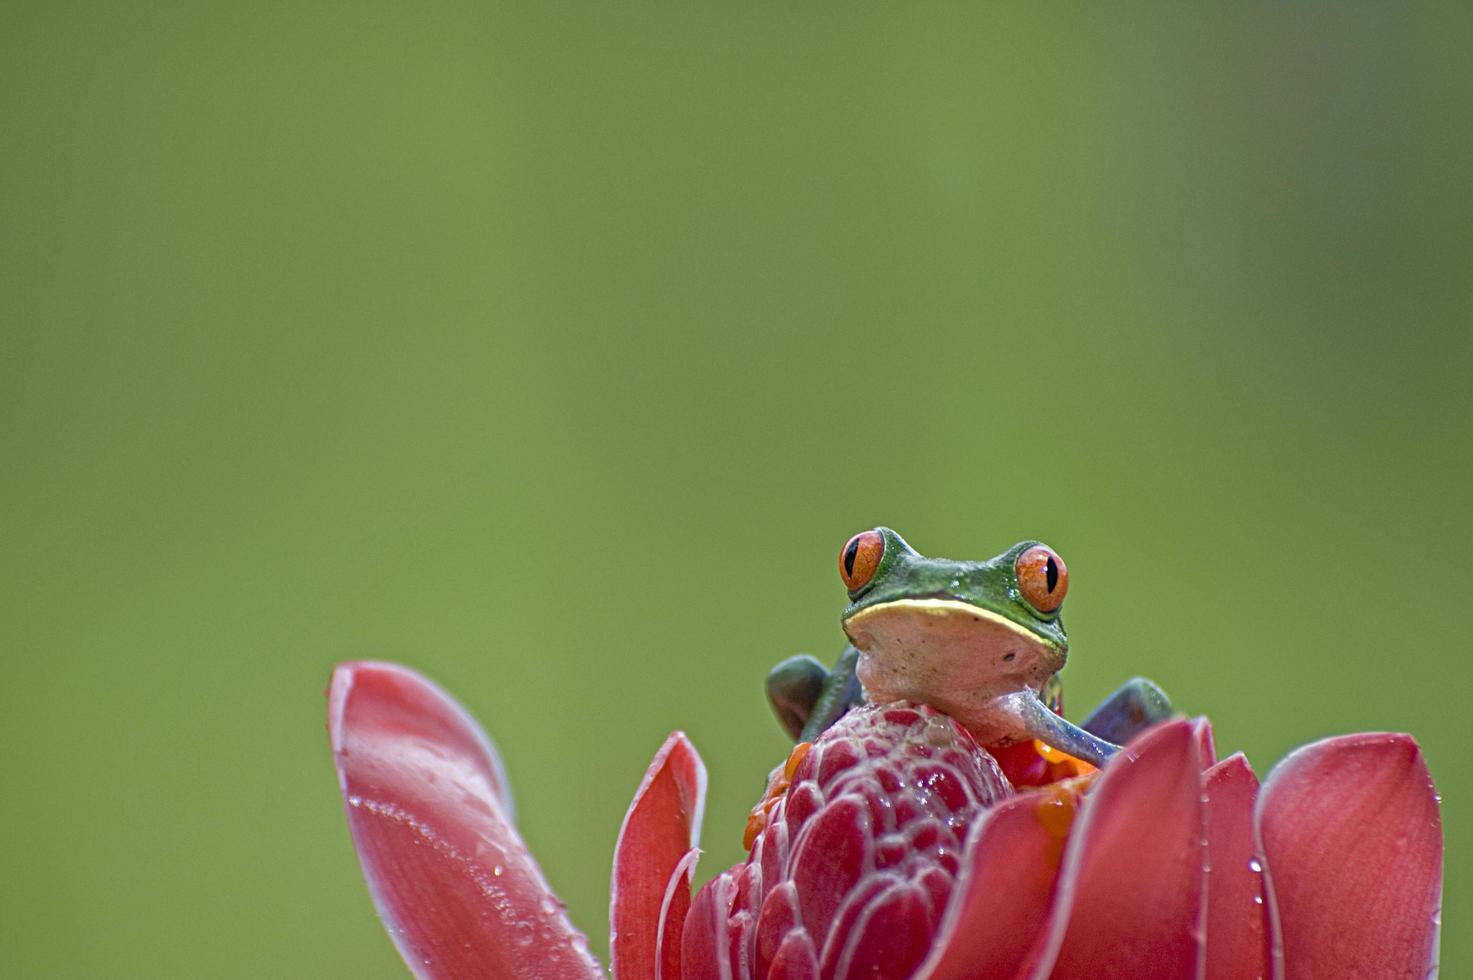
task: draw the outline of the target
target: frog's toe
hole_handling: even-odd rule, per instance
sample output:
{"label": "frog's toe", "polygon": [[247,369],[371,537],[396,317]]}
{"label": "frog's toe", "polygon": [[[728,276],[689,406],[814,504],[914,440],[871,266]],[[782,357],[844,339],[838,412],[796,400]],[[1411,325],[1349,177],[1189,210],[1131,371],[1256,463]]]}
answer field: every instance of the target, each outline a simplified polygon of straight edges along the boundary
{"label": "frog's toe", "polygon": [[790,736],[797,740],[823,690],[830,671],[816,658],[806,654],[799,654],[782,661],[768,673],[766,681],[767,696],[780,723]]}
{"label": "frog's toe", "polygon": [[1136,677],[1128,681],[1103,701],[1082,723],[1081,727],[1100,738],[1122,745],[1147,728],[1172,716],[1173,709],[1168,697],[1157,684],[1143,677]]}

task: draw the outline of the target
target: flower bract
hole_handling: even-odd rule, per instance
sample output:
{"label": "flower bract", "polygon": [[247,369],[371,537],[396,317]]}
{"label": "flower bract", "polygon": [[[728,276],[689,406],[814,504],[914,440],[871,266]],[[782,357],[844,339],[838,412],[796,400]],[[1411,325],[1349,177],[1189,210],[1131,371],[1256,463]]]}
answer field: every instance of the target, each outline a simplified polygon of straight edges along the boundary
{"label": "flower bract", "polygon": [[[985,980],[989,978],[1251,978],[1428,977],[1436,974],[1443,845],[1438,798],[1417,743],[1407,734],[1364,733],[1326,739],[1293,752],[1260,784],[1241,754],[1217,761],[1206,720],[1173,719],[1144,732],[1097,774],[1028,747],[988,750],[943,714],[899,701],[857,708],[778,769],[748,828],[749,857],[695,888],[706,774],[695,748],[677,731],[661,746],[637,787],[615,846],[611,883],[609,965],[615,980]],[[423,978],[590,980],[604,975],[517,833],[508,783],[494,746],[460,705],[428,679],[400,665],[354,661],[335,670],[329,691],[329,735],[352,838],[375,906],[411,972]]]}

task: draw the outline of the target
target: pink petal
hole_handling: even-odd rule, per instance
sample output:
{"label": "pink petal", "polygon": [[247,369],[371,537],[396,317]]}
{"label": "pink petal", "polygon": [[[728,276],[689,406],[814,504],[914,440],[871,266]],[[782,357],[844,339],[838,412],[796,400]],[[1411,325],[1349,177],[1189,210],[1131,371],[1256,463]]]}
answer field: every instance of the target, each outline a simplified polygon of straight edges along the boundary
{"label": "pink petal", "polygon": [[655,980],[663,910],[676,914],[679,920],[665,927],[672,940],[666,947],[671,959],[661,964],[661,974],[673,978],[680,977],[678,935],[689,905],[688,884],[684,900],[674,897],[666,904],[667,888],[677,867],[698,842],[707,779],[702,761],[682,732],[671,734],[653,758],[627,812],[616,844],[611,885],[610,925],[612,974],[619,980]]}
{"label": "pink petal", "polygon": [[874,844],[873,815],[858,796],[839,797],[804,826],[794,861],[793,879],[804,925],[819,942],[827,936],[833,919],[853,888],[873,865],[872,852]]}
{"label": "pink petal", "polygon": [[698,848],[691,848],[672,872],[666,888],[659,915],[659,928],[656,941],[656,965],[655,980],[682,980],[681,961],[683,945],[683,929],[692,900],[691,890],[693,885],[695,867],[701,853]]}
{"label": "pink petal", "polygon": [[1208,871],[1207,980],[1255,980],[1266,976],[1267,943],[1261,865],[1256,858],[1253,814],[1258,791],[1258,781],[1241,752],[1213,766],[1204,775],[1204,789],[1207,797]]}
{"label": "pink petal", "polygon": [[728,870],[707,882],[699,891],[692,902],[683,936],[682,949],[683,980],[732,980],[726,924],[730,913],[735,887],[732,871]]}
{"label": "pink petal", "polygon": [[415,975],[426,978],[492,977],[549,980],[595,980],[602,976],[581,935],[574,929],[512,825],[505,779],[492,746],[463,708],[431,682],[412,671],[394,664],[359,662],[340,665],[333,674],[329,694],[329,731],[352,838],[376,907],[400,953]]}
{"label": "pink petal", "polygon": [[913,948],[895,940],[901,937],[918,937],[926,934],[933,923],[929,911],[929,902],[916,884],[897,881],[886,888],[873,900],[866,903],[853,928],[844,935],[842,944],[831,939],[829,944],[836,950],[842,945],[842,951],[837,954],[837,968],[832,975],[838,980],[868,980],[875,978],[911,976],[916,965],[924,957],[924,949]]}
{"label": "pink petal", "polygon": [[1217,760],[1213,735],[1210,721],[1204,717],[1195,718],[1199,754],[1201,766],[1205,770],[1216,764]]}
{"label": "pink petal", "polygon": [[819,965],[808,933],[804,930],[794,930],[785,937],[779,947],[766,980],[819,980]]}
{"label": "pink petal", "polygon": [[1183,719],[1159,724],[1136,740],[1107,766],[1095,790],[1086,798],[1069,838],[1048,931],[1036,954],[1033,977],[1150,980],[1199,976],[1204,940],[1204,815],[1201,801],[1199,727]]}
{"label": "pink petal", "polygon": [[[915,980],[966,980],[973,977],[1012,977],[1019,971],[1045,924],[1068,825],[1062,804],[1046,793],[1030,793],[1004,802],[985,814],[973,827],[965,847],[965,861],[937,936],[936,950],[918,972]],[[1059,808],[1061,822],[1048,819],[1048,807]]]}
{"label": "pink petal", "polygon": [[1277,914],[1275,975],[1289,978],[1350,977],[1425,977],[1435,965],[1442,873],[1443,845],[1438,798],[1417,743],[1408,735],[1367,733],[1328,739],[1299,749],[1285,758],[1266,779],[1257,806],[1258,839],[1267,861],[1267,889]]}

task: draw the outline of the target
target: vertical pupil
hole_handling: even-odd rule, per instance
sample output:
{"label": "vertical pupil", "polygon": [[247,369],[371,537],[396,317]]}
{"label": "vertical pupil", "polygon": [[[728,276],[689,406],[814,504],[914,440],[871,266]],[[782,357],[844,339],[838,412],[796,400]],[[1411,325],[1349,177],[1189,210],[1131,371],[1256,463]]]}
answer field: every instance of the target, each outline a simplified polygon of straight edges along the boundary
{"label": "vertical pupil", "polygon": [[1047,590],[1050,594],[1054,591],[1058,581],[1058,568],[1054,558],[1051,555],[1046,562],[1046,574]]}
{"label": "vertical pupil", "polygon": [[857,536],[850,541],[845,550],[843,558],[846,577],[852,577],[858,549],[859,545],[859,537]]}

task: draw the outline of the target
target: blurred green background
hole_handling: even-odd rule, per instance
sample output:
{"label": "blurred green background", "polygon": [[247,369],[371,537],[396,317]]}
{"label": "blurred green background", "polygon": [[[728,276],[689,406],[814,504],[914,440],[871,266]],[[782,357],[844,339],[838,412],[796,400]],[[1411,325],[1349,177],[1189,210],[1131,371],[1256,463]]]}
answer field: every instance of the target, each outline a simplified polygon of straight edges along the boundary
{"label": "blurred green background", "polygon": [[960,4],[911,7],[248,2],[228,5],[9,3],[0,8],[0,862],[0,972],[9,977],[398,977],[404,972],[373,914],[347,836],[324,733],[322,689],[337,659],[400,659],[438,678],[478,714],[505,753],[529,844],[597,949],[605,940],[608,862],[623,810],[651,754],[672,727],[689,731],[712,771],[702,877],[737,859],[745,811],[786,746],[760,692],[765,668],[791,651],[838,652],[836,551],[852,531],[886,522],[926,553],[984,557],[1027,535],[1049,540],[1071,566],[1069,704],[1081,711],[1133,672],[1155,676],[1187,710],[1211,714],[1222,750],[1247,749],[1261,775],[1292,746],[1337,731],[1396,728],[1419,736],[1445,799],[1450,891],[1443,959],[1473,956],[1467,835],[1472,442],[1472,9],[1467,4],[995,9]]}

